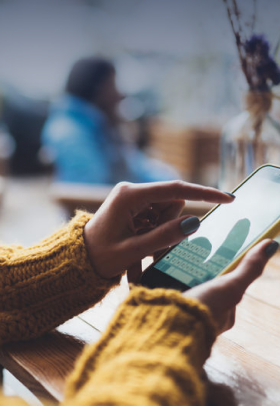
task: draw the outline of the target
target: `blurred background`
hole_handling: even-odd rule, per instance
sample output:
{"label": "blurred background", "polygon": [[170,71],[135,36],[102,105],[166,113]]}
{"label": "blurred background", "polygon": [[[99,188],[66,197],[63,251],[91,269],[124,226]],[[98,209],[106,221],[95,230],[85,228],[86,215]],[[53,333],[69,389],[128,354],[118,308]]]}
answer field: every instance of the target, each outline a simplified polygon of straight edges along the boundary
{"label": "blurred background", "polygon": [[[240,68],[234,40],[223,0],[47,0],[0,0],[0,162],[2,206],[0,216],[0,239],[6,243],[31,244],[55,229],[79,205],[86,207],[92,203],[92,210],[109,190],[108,184],[104,189],[88,185],[82,189],[54,185],[55,162],[42,146],[41,132],[49,113],[50,108],[63,93],[67,76],[74,62],[85,56],[100,56],[111,59],[116,69],[116,80],[119,91],[125,96],[118,106],[120,116],[127,125],[122,136],[150,157],[158,159],[171,165],[183,179],[215,186],[218,180],[220,133],[224,124],[243,109],[242,98],[247,87]],[[265,33],[273,49],[279,40],[280,34],[279,14],[280,10],[280,0],[257,0],[255,33]],[[243,19],[249,23],[254,11],[254,1],[247,0],[240,3]],[[82,193],[87,204],[74,201]]]}
{"label": "blurred background", "polygon": [[[227,16],[225,5],[221,0],[0,0],[0,240],[7,244],[13,243],[28,246],[38,241],[57,229],[73,212],[76,207],[84,207],[94,212],[109,191],[112,185],[97,185],[55,182],[55,161],[42,145],[41,133],[51,107],[62,95],[71,66],[80,58],[91,56],[102,56],[112,61],[116,69],[116,81],[119,92],[125,96],[118,106],[121,119],[126,125],[122,137],[148,156],[169,164],[184,179],[217,187],[220,158],[220,135],[224,124],[243,109],[242,99],[247,88],[239,63],[234,39]],[[253,0],[238,1],[246,24],[256,12],[255,33],[265,33],[273,49],[277,46],[280,36],[280,0],[257,0],[255,12]],[[14,378],[9,378],[6,387],[7,393],[14,393]],[[279,116],[279,107],[276,102],[274,115]]]}

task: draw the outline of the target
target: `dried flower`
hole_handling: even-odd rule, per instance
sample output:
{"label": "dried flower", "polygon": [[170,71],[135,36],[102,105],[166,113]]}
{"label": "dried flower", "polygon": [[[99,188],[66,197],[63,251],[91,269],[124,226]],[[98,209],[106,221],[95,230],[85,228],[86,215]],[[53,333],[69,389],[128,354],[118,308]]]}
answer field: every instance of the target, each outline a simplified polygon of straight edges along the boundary
{"label": "dried flower", "polygon": [[263,57],[267,57],[269,53],[269,45],[267,41],[264,36],[265,35],[252,35],[252,36],[249,40],[245,41],[244,46],[245,50],[248,55],[252,55],[257,54]]}
{"label": "dried flower", "polygon": [[[280,69],[276,62],[270,53],[270,46],[264,35],[251,34],[250,38],[246,39],[242,29],[240,18],[241,14],[238,8],[236,0],[223,0],[226,5],[228,15],[236,41],[237,47],[242,69],[248,83],[250,90],[257,91],[270,91],[271,87],[280,83]],[[253,21],[255,21],[255,14],[253,17]]]}

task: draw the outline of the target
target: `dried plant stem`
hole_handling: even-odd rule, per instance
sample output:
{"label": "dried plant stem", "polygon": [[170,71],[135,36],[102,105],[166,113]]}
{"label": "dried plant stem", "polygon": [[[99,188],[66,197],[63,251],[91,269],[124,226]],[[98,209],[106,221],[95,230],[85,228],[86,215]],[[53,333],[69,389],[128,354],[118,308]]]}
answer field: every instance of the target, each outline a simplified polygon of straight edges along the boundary
{"label": "dried plant stem", "polygon": [[238,31],[241,36],[242,34],[242,28],[240,22],[240,12],[237,5],[236,0],[232,0],[234,12],[238,26]]}
{"label": "dried plant stem", "polygon": [[257,0],[253,0],[253,10],[252,25],[252,33],[254,32],[255,28],[257,13]]}
{"label": "dried plant stem", "polygon": [[238,31],[235,29],[234,24],[232,17],[231,10],[229,5],[228,0],[223,0],[224,4],[225,3],[229,20],[234,34],[238,52],[242,70],[251,89],[252,83],[248,70],[246,59],[243,55],[242,52],[242,43],[240,34],[241,30],[240,23],[239,15],[239,11],[235,0],[233,0],[234,12],[236,16],[238,24]]}

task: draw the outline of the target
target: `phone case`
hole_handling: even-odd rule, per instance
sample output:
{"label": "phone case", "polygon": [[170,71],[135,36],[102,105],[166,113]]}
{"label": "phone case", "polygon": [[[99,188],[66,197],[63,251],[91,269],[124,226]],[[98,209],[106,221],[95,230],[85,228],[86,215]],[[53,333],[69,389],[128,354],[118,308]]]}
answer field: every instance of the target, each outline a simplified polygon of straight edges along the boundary
{"label": "phone case", "polygon": [[[215,277],[228,273],[236,268],[236,267],[240,262],[242,259],[250,249],[261,241],[267,238],[275,239],[279,234],[279,239],[280,237],[280,219],[272,225],[269,229],[250,245],[247,248],[244,252],[231,263],[220,273]],[[269,163],[259,167],[240,183],[232,192],[233,193],[240,187],[257,172],[263,168],[266,167],[274,167],[279,169],[280,171],[280,167],[276,165],[270,164]],[[219,205],[216,205],[216,206],[203,216],[201,220],[202,220],[210,214]],[[280,207],[280,203],[279,201],[279,205]]]}
{"label": "phone case", "polygon": [[[169,287],[168,283],[171,283],[172,287],[179,290],[184,290],[187,288],[189,288],[188,285],[164,273],[154,268],[154,264],[156,263],[171,250],[167,250],[166,252],[161,255],[158,259],[147,267],[144,271],[142,275],[141,282],[144,286],[153,287],[158,287],[156,280],[156,272],[158,272],[162,275],[164,275],[164,280],[161,279],[162,287]],[[247,249],[243,252],[219,273],[215,277],[228,273],[235,269],[238,264],[246,254],[251,248],[262,240],[266,238],[271,238],[277,240],[278,235],[280,240],[280,217],[275,223],[246,248]],[[232,192],[233,193],[246,182],[252,177],[261,169],[267,167],[277,168],[279,171],[279,180],[280,178],[280,166],[273,165],[268,163],[259,167],[240,183]],[[207,213],[200,219],[202,220],[208,216],[220,205],[217,204]],[[149,272],[150,268],[154,270],[150,274]],[[279,202],[279,213],[280,211],[280,200]],[[172,281],[167,279],[166,278],[172,279]]]}

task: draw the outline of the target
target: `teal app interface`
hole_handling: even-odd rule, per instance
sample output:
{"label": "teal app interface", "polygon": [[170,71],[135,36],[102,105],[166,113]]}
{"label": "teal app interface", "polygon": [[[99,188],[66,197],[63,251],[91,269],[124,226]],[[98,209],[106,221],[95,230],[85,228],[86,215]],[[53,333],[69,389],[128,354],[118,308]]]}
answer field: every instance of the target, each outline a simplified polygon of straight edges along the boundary
{"label": "teal app interface", "polygon": [[213,278],[218,274],[233,260],[239,255],[257,238],[277,220],[280,216],[280,171],[274,168],[268,167],[260,170],[234,193],[236,197],[232,203],[221,205],[202,221],[198,231],[184,240],[157,262],[154,267],[191,287]]}

